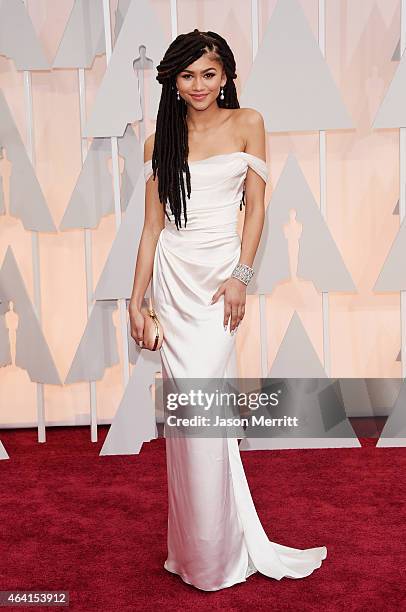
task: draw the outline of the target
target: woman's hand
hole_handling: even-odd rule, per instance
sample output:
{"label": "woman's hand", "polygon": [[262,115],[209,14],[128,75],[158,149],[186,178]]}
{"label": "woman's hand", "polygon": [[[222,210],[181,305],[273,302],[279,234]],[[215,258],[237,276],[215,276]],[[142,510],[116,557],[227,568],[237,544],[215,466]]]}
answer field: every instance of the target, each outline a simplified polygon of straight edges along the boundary
{"label": "woman's hand", "polygon": [[129,311],[131,334],[132,337],[139,346],[143,347],[144,323],[144,317],[139,308],[134,304],[130,300],[129,305]]}
{"label": "woman's hand", "polygon": [[245,313],[246,291],[246,285],[237,278],[231,277],[223,282],[213,296],[211,304],[215,303],[222,294],[224,294],[224,326],[226,330],[230,318],[230,333],[234,333],[234,332],[243,318]]}

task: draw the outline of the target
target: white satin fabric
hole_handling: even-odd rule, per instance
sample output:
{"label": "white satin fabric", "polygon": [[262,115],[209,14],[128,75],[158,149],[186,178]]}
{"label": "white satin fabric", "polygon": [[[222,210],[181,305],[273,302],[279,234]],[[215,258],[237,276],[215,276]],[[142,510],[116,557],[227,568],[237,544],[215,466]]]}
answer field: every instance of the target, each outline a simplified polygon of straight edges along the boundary
{"label": "white satin fabric", "polygon": [[[210,300],[222,282],[228,278],[239,260],[241,243],[237,228],[238,215],[245,177],[249,166],[266,182],[268,177],[267,166],[262,159],[242,151],[215,156],[189,163],[191,178],[191,198],[187,200],[187,226],[177,230],[168,203],[167,210],[171,220],[165,219],[166,225],[159,236],[154,259],[152,285],[152,300],[164,330],[164,340],[160,350],[163,377],[182,378],[211,378],[238,377],[234,335],[223,328],[224,296],[211,306]],[[166,437],[168,492],[168,555],[163,567],[169,571],[180,575],[185,582],[205,591],[215,591],[243,581],[256,571],[278,580],[284,577],[303,578],[319,567],[328,554],[325,546],[301,550],[281,545],[269,540],[258,517],[251,495],[241,460],[237,438],[204,438]],[[144,166],[146,181],[153,172],[150,159]]]}

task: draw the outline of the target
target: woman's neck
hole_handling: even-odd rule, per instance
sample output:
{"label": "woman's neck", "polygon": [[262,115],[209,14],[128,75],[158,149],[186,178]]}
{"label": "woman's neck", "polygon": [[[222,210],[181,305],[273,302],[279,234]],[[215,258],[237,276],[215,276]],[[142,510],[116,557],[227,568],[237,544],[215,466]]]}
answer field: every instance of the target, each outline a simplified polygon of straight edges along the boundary
{"label": "woman's neck", "polygon": [[223,113],[223,109],[218,106],[217,103],[213,103],[206,109],[199,111],[189,106],[187,110],[186,120],[187,122],[189,132],[193,132],[197,133],[206,131],[217,127],[221,121],[220,117]]}

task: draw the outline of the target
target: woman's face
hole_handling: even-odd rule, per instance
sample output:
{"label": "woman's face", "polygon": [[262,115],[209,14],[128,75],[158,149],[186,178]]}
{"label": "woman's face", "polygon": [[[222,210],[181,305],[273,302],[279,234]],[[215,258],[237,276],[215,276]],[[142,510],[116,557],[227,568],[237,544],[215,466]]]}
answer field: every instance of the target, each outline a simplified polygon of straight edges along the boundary
{"label": "woman's face", "polygon": [[224,86],[226,82],[226,76],[219,62],[209,58],[208,54],[203,54],[199,59],[189,65],[181,72],[177,75],[176,84],[180,95],[185,101],[189,105],[198,110],[206,109],[209,105],[216,101],[221,86]]}

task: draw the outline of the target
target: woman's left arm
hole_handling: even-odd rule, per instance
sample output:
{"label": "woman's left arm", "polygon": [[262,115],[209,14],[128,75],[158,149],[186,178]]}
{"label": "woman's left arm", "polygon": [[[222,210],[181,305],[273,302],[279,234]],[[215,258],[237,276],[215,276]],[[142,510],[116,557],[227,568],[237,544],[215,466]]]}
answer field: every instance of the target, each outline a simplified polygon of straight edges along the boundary
{"label": "woman's left arm", "polygon": [[[241,249],[239,263],[252,267],[263,229],[265,214],[264,196],[265,192],[265,181],[249,166],[245,182],[245,215],[241,243]],[[231,277],[220,285],[213,297],[212,303],[216,302],[219,297],[224,293],[224,323],[225,330],[230,320],[230,333],[234,332],[245,315],[246,291],[246,286],[239,278]],[[263,117],[259,112],[253,109],[243,109],[245,115],[242,120],[246,134],[246,145],[245,152],[249,153],[264,160],[266,156],[266,136]]]}

